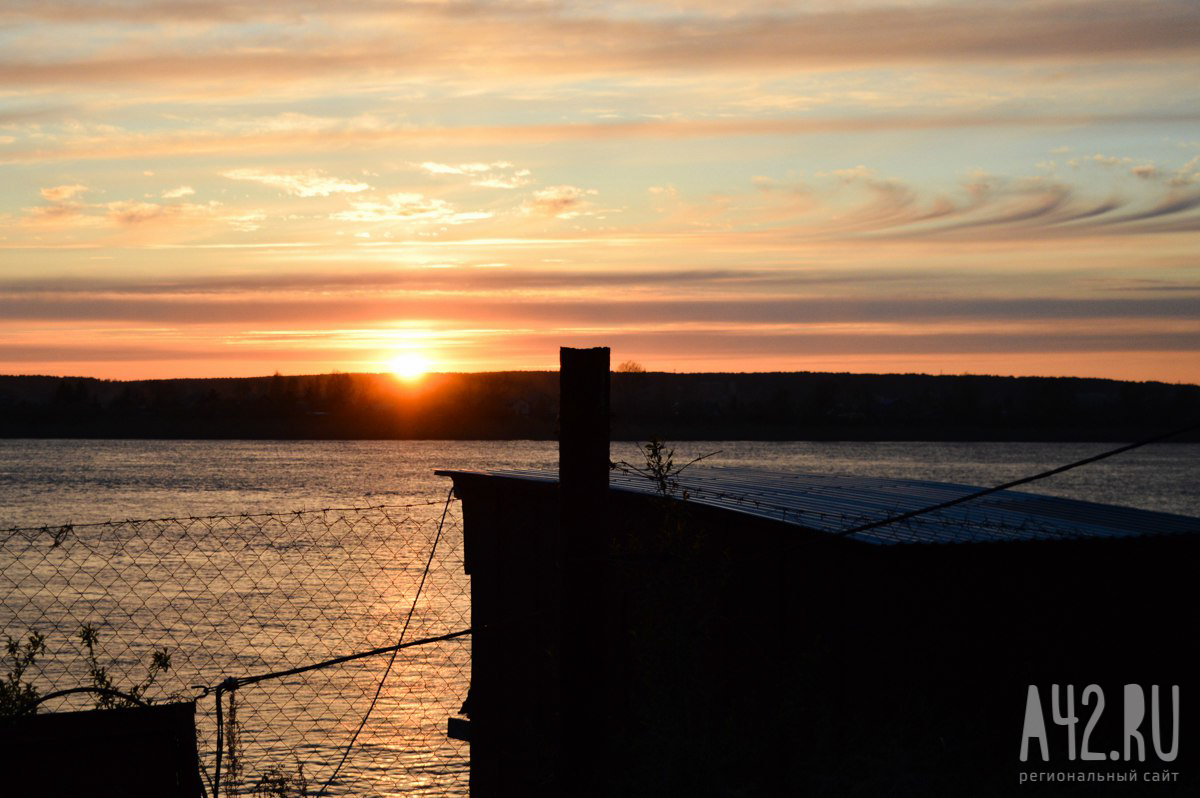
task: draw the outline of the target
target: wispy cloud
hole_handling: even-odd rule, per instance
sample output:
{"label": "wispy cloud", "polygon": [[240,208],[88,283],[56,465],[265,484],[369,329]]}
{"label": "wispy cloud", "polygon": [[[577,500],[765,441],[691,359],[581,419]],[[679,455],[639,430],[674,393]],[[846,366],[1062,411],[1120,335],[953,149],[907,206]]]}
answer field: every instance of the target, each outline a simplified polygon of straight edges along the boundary
{"label": "wispy cloud", "polygon": [[[84,203],[80,198],[88,189],[82,185],[64,185],[40,190],[42,195],[50,204],[25,209],[22,220],[25,225],[35,227],[47,225],[58,228],[72,228],[81,232],[92,231],[103,235],[106,230],[142,227],[152,224],[159,226],[175,221],[190,221],[212,217],[218,203],[202,204],[169,202],[165,203],[126,199],[97,203]],[[79,245],[81,240],[72,240],[69,245]],[[165,192],[177,196],[182,196],[176,192]]]}
{"label": "wispy cloud", "polygon": [[1184,187],[1200,183],[1200,156],[1196,156],[1181,167],[1170,176],[1169,183],[1174,187]]}
{"label": "wispy cloud", "polygon": [[266,214],[261,211],[249,211],[251,212],[225,215],[222,219],[234,229],[240,232],[252,232],[261,229],[266,219]]}
{"label": "wispy cloud", "polygon": [[197,192],[191,187],[185,185],[164,191],[160,196],[164,199],[177,199],[193,195]]}
{"label": "wispy cloud", "polygon": [[1200,346],[1200,325],[1194,317],[1195,297],[1155,296],[1146,299],[1076,298],[966,298],[949,303],[941,299],[866,299],[851,296],[758,298],[728,300],[659,298],[603,300],[575,296],[532,298],[465,292],[449,295],[443,292],[419,297],[403,293],[366,299],[349,293],[326,296],[283,297],[246,294],[172,297],[101,295],[5,294],[0,319],[34,321],[139,321],[194,326],[222,323],[320,325],[385,323],[398,318],[418,318],[452,326],[473,323],[504,324],[523,323],[540,327],[672,327],[679,329],[728,326],[727,331],[779,328],[853,336],[857,329],[903,324],[912,335],[972,332],[987,322],[989,331],[1006,329],[1020,334],[1055,326],[1086,336],[1127,334],[1126,322],[1176,346]]}
{"label": "wispy cloud", "polygon": [[75,222],[83,218],[84,205],[80,198],[88,190],[87,186],[80,184],[67,184],[39,189],[39,193],[49,204],[25,209],[21,220],[22,224],[35,226],[46,225],[58,225]]}
{"label": "wispy cloud", "polygon": [[[141,51],[116,57],[103,50],[94,57],[59,61],[11,55],[0,63],[0,85],[82,85],[99,82],[213,81],[217,75],[260,81],[334,79],[351,72],[373,71],[388,75],[483,75],[490,72],[550,76],[670,70],[834,69],[863,65],[1096,60],[1102,58],[1196,58],[1194,31],[1200,10],[1189,0],[1168,0],[1147,4],[1102,0],[1083,6],[1069,0],[991,4],[941,2],[834,7],[694,9],[682,14],[662,5],[658,13],[601,15],[590,4],[556,3],[552,13],[541,4],[487,3],[410,4],[406,8],[361,1],[340,9],[296,0],[260,7],[223,3],[190,7],[195,17],[226,28],[236,47],[213,47],[206,38],[174,34],[183,4],[161,3],[138,7],[138,22],[164,31],[162,45],[140,37]],[[44,11],[6,9],[7,15],[54,24],[78,23],[64,8],[78,9],[83,17],[128,19],[128,11],[115,4],[55,4],[42,4]],[[255,20],[289,31],[271,48],[262,47],[240,27]],[[396,34],[403,32],[407,46],[396,48]]]}
{"label": "wispy cloud", "polygon": [[588,213],[591,205],[586,198],[599,193],[594,189],[586,189],[570,185],[557,185],[535,191],[522,207],[526,213],[550,216],[562,219],[572,219]]}
{"label": "wispy cloud", "polygon": [[748,268],[705,269],[663,268],[631,271],[513,269],[501,264],[470,263],[471,269],[415,269],[374,271],[316,272],[281,271],[233,276],[163,277],[151,282],[109,277],[0,280],[0,295],[16,296],[26,294],[69,296],[109,294],[175,297],[191,294],[277,293],[282,292],[332,294],[342,291],[502,292],[536,290],[585,291],[592,289],[674,291],[725,289],[741,289],[760,292],[831,290],[845,290],[847,286],[905,280],[929,280],[931,272],[903,272],[864,267],[852,273],[829,270],[813,272]]}
{"label": "wispy cloud", "polygon": [[82,206],[68,203],[57,203],[49,205],[26,208],[21,222],[26,225],[57,224],[82,218]]}
{"label": "wispy cloud", "polygon": [[72,184],[45,188],[41,189],[40,193],[43,198],[54,203],[63,203],[73,199],[87,191],[87,187],[80,184]]}
{"label": "wispy cloud", "polygon": [[[484,146],[501,141],[511,143],[597,141],[629,139],[675,140],[852,133],[856,134],[950,130],[1124,126],[1183,125],[1200,121],[1200,111],[1142,112],[1117,113],[1043,114],[981,113],[977,114],[909,113],[823,117],[643,120],[628,122],[431,127],[373,128],[277,133],[230,134],[181,131],[154,134],[114,131],[99,135],[43,136],[25,146],[0,152],[0,163],[60,160],[111,159],[228,154],[316,153],[353,147],[372,150],[432,144]],[[242,169],[233,172],[275,174],[264,170]],[[370,188],[364,183],[345,181],[346,186],[362,185]],[[244,173],[236,179],[257,179]]]}
{"label": "wispy cloud", "polygon": [[400,192],[388,195],[384,201],[355,201],[351,203],[352,209],[331,214],[330,218],[339,221],[364,222],[413,222],[447,224],[458,224],[490,218],[491,212],[459,212],[445,200],[425,196],[421,194]]}
{"label": "wispy cloud", "polygon": [[468,163],[453,165],[427,161],[418,165],[421,169],[431,174],[438,175],[473,175],[487,172],[497,168],[507,168],[512,166],[507,162],[497,162],[492,164],[478,163]]}
{"label": "wispy cloud", "polygon": [[419,168],[431,175],[440,176],[459,176],[468,178],[471,185],[479,187],[514,189],[530,183],[532,173],[527,169],[516,169],[512,163],[505,161],[487,163],[475,162],[471,163],[449,164],[427,161],[419,164]]}
{"label": "wispy cloud", "polygon": [[[979,174],[962,182],[954,192],[932,192],[898,179],[881,177],[874,169],[860,166],[827,172],[846,190],[856,189],[866,194],[857,206],[819,222],[826,235],[860,235],[962,240],[1056,238],[1143,234],[1200,230],[1200,191],[1185,190],[1177,178],[1183,170],[1173,172],[1175,178],[1156,188],[1135,185],[1098,195],[1087,188],[1047,177],[1005,177]],[[808,196],[821,198],[816,213],[836,207],[836,194],[826,189],[824,193],[810,192]],[[1104,157],[1087,161],[1107,167],[1127,167],[1134,159]],[[1162,174],[1157,168],[1142,172],[1135,167],[1127,171],[1142,183]]]}
{"label": "wispy cloud", "polygon": [[371,186],[365,182],[345,180],[331,176],[320,170],[313,169],[289,172],[277,172],[252,168],[241,168],[223,172],[222,176],[235,180],[256,182],[298,197],[325,197],[335,193],[357,193],[369,190]]}
{"label": "wispy cloud", "polygon": [[173,219],[186,212],[186,208],[181,205],[152,203],[125,200],[107,203],[108,217],[119,225],[130,226]]}

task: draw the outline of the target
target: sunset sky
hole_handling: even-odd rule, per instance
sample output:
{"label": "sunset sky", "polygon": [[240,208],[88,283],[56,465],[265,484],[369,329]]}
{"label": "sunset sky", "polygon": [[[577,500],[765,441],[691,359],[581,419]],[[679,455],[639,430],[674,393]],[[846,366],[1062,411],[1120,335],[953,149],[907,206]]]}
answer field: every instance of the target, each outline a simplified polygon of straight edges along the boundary
{"label": "sunset sky", "polygon": [[558,346],[612,346],[614,362],[633,358],[652,370],[803,370],[1070,375],[1200,382],[1200,3],[1190,0],[1148,2],[1029,2],[680,0],[676,2],[205,0],[0,2],[0,372],[129,378],[385,371],[395,362],[443,371],[556,368]]}

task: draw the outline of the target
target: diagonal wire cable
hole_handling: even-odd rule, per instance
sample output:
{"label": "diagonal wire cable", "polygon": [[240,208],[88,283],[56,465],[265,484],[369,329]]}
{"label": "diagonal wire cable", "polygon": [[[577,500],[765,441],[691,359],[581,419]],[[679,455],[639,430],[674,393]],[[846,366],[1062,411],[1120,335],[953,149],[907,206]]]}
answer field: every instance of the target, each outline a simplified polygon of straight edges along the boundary
{"label": "diagonal wire cable", "polygon": [[357,660],[394,652],[399,650],[448,641],[472,634],[472,628],[465,628],[441,635],[427,637],[409,642],[400,642],[394,645],[359,652],[285,670],[266,673],[248,677],[239,677],[232,680],[232,686],[204,687],[201,696],[214,692],[218,689],[235,689],[269,680],[287,677],[334,666]]}
{"label": "diagonal wire cable", "polygon": [[833,533],[837,537],[844,537],[910,519],[980,498],[987,495],[1046,478],[1086,465],[1153,443],[1200,429],[1200,424],[1194,424],[1189,426],[1142,440],[1046,471],[975,492],[944,502],[853,527]]}
{"label": "diagonal wire cable", "polygon": [[448,493],[443,511],[426,565],[396,645],[378,685],[372,700],[333,772],[318,792],[316,798],[324,796],[332,782],[336,779],[379,700],[383,688],[393,667],[411,621],[431,567],[442,533],[446,517],[454,495],[454,490],[452,486]]}

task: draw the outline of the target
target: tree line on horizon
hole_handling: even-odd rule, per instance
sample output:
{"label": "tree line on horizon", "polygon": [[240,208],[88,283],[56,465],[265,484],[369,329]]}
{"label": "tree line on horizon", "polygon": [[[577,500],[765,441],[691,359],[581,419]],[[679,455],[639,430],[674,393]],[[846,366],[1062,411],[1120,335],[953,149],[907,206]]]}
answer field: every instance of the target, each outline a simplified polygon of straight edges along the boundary
{"label": "tree line on horizon", "polygon": [[[655,437],[677,440],[1123,440],[1200,421],[1200,386],[1077,378],[839,374],[835,373],[673,374],[622,369],[612,375],[612,433],[615,440],[644,440]],[[335,374],[236,378],[116,381],[71,377],[0,377],[0,437],[326,439],[556,439],[559,377],[556,372],[496,372],[472,374],[431,374],[411,382],[380,374]]]}

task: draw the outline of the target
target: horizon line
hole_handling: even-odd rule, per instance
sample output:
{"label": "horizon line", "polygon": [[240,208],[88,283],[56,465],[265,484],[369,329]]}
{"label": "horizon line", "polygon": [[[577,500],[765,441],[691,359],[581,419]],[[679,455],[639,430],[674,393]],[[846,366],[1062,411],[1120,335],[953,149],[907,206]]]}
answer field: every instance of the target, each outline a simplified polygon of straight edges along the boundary
{"label": "horizon line", "polygon": [[[903,377],[1082,380],[1138,384],[1155,384],[1186,387],[1200,387],[1200,382],[1174,382],[1158,379],[1122,379],[1110,377],[1068,375],[1010,374],[963,372],[934,374],[927,372],[871,372],[802,370],[748,371],[622,371],[613,368],[609,374],[632,376],[710,376],[831,375],[857,377]],[[414,384],[435,377],[511,374],[556,374],[560,369],[497,369],[482,371],[429,371],[415,377],[398,375],[387,371],[337,371],[297,374],[276,373],[244,376],[198,376],[126,378],[110,378],[81,375],[25,374],[0,374],[0,379],[35,379],[88,380],[111,383],[133,383],[187,381],[257,380],[278,378],[297,379],[343,375],[351,377],[381,377]]]}

